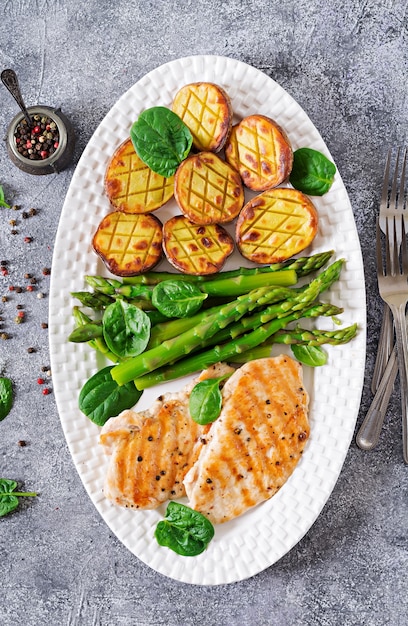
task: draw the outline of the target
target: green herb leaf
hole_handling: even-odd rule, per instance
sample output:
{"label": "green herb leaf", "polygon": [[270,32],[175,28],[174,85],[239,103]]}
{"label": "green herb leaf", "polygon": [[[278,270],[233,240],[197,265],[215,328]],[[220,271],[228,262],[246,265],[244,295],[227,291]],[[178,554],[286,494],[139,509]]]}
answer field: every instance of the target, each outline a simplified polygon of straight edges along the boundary
{"label": "green herb leaf", "polygon": [[140,354],[146,347],[150,337],[151,322],[146,313],[139,308],[123,300],[118,300],[106,308],[103,317],[103,336],[110,350],[115,354],[121,357],[132,357]]}
{"label": "green herb leaf", "polygon": [[302,345],[295,344],[290,347],[296,359],[305,365],[313,367],[325,365],[327,361],[327,354],[322,348],[318,346],[314,346]]}
{"label": "green herb leaf", "polygon": [[32,497],[38,495],[33,492],[15,492],[17,485],[16,481],[8,479],[4,479],[0,478],[0,517],[6,515],[11,512],[17,508],[19,502],[18,498],[28,496]]}
{"label": "green herb leaf", "polygon": [[13,401],[13,392],[12,383],[10,379],[5,377],[0,377],[0,421],[2,421],[9,413],[12,407]]}
{"label": "green herb leaf", "polygon": [[201,307],[203,302],[209,295],[204,293],[195,285],[191,283],[174,280],[165,280],[154,287],[152,295],[152,303],[160,312],[168,317],[184,318],[189,317],[198,311]]}
{"label": "green herb leaf", "polygon": [[2,206],[6,208],[10,208],[10,205],[5,201],[5,197],[3,188],[0,184],[0,206]]}
{"label": "green herb leaf", "polygon": [[197,424],[204,425],[210,423],[216,420],[221,412],[222,402],[222,397],[220,389],[220,383],[231,375],[229,374],[222,377],[208,379],[201,381],[194,386],[191,392],[189,402],[189,409],[191,417]]}
{"label": "green herb leaf", "polygon": [[144,111],[133,124],[130,131],[130,136],[135,150],[142,161],[158,174],[167,177],[173,176],[178,166],[187,156],[191,148],[193,138],[189,129],[175,113],[164,107],[153,107]]}
{"label": "green herb leaf", "polygon": [[336,166],[320,152],[306,147],[298,149],[294,153],[294,158],[292,170],[289,179],[294,188],[299,190],[309,195],[316,196],[324,195],[330,188],[333,182],[336,171]]}
{"label": "green herb leaf", "polygon": [[210,521],[201,514],[182,504],[175,502],[170,502],[167,508],[164,520],[158,523],[155,532],[155,536],[159,545],[169,548],[178,554],[184,556],[196,556],[204,551],[214,536],[214,528]]}
{"label": "green herb leaf", "polygon": [[92,421],[99,426],[103,426],[110,417],[115,417],[122,411],[133,407],[137,402],[141,396],[142,392],[138,391],[132,381],[120,387],[112,378],[110,372],[113,366],[107,366],[92,376],[83,386],[79,395],[79,409]]}

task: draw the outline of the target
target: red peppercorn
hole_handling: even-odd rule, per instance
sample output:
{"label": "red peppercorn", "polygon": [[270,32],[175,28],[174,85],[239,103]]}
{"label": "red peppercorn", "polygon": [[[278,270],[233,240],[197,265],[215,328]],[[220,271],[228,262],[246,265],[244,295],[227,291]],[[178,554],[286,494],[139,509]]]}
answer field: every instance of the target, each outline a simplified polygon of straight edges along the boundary
{"label": "red peppercorn", "polygon": [[46,388],[45,387],[42,391],[43,396],[44,395],[48,395],[50,393],[50,389]]}
{"label": "red peppercorn", "polygon": [[24,242],[27,243],[31,243],[32,239],[31,237],[27,236],[24,238]]}
{"label": "red peppercorn", "polygon": [[8,275],[8,270],[6,268],[2,268],[1,270],[1,274],[4,276]]}
{"label": "red peppercorn", "polygon": [[38,126],[35,126],[33,129],[33,131],[35,134],[39,134],[41,130],[40,126],[36,125]]}
{"label": "red peppercorn", "polygon": [[28,285],[26,288],[27,291],[33,291],[34,289],[33,285]]}
{"label": "red peppercorn", "polygon": [[30,140],[27,140],[26,144],[26,148],[28,149],[32,148],[32,144]]}
{"label": "red peppercorn", "polygon": [[14,291],[15,287],[12,285],[9,286],[9,291]]}
{"label": "red peppercorn", "polygon": [[54,148],[58,148],[59,144],[60,143],[56,141],[54,144]]}
{"label": "red peppercorn", "polygon": [[17,314],[18,317],[20,318],[24,318],[25,316],[25,312],[21,310],[19,310]]}
{"label": "red peppercorn", "polygon": [[39,378],[38,377],[37,382],[39,385],[43,385],[45,382],[46,381],[42,378]]}
{"label": "red peppercorn", "polygon": [[44,150],[40,152],[40,156],[44,159],[48,157],[48,152]]}

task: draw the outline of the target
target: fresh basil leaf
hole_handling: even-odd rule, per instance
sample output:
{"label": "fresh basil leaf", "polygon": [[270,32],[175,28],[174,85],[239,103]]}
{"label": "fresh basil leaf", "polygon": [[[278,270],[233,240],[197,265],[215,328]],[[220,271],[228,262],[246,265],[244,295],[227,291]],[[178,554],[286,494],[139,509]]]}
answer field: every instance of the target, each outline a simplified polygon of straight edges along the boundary
{"label": "fresh basil leaf", "polygon": [[291,349],[296,359],[305,365],[313,367],[325,365],[327,361],[327,354],[321,347],[317,346],[312,346],[297,344],[291,345]]}
{"label": "fresh basil leaf", "polygon": [[5,201],[5,197],[3,188],[0,184],[0,206],[2,206],[6,208],[10,208],[10,205]]}
{"label": "fresh basil leaf", "polygon": [[17,488],[17,484],[15,481],[8,479],[0,479],[0,517],[6,515],[17,508],[19,502],[18,498],[14,495],[12,495],[12,491]]}
{"label": "fresh basil leaf", "polygon": [[165,280],[156,285],[153,290],[152,297],[152,303],[160,312],[168,317],[182,318],[191,316],[201,308],[203,302],[209,295],[202,292],[197,286],[192,283],[184,282],[176,280]]}
{"label": "fresh basil leaf", "polygon": [[25,496],[33,497],[37,495],[37,493],[31,492],[15,492],[17,485],[16,481],[9,479],[4,479],[0,478],[0,517],[6,515],[11,512],[17,508],[19,502],[18,498],[21,497],[27,497]]}
{"label": "fresh basil leaf", "polygon": [[158,106],[150,108],[141,113],[137,121],[132,124],[130,135],[135,150],[142,161],[158,174],[165,177],[170,177],[174,174],[178,166],[187,156],[191,148],[193,138],[189,129],[184,123],[174,112],[167,108]]}
{"label": "fresh basil leaf", "polygon": [[164,520],[159,522],[155,530],[155,536],[159,545],[169,548],[178,554],[184,556],[196,556],[204,551],[214,536],[214,528],[210,521],[200,513],[182,504],[175,502],[170,502],[167,508]]}
{"label": "fresh basil leaf", "polygon": [[139,355],[146,347],[150,337],[150,333],[151,325],[150,320],[146,313],[139,308],[123,300],[118,300],[106,308],[103,317],[103,336],[110,350],[115,354],[121,357],[131,357]]}
{"label": "fresh basil leaf", "polygon": [[295,150],[292,170],[289,179],[294,188],[312,196],[320,196],[325,194],[330,188],[333,182],[336,171],[335,165],[320,152],[309,148],[305,147]]}
{"label": "fresh basil leaf", "polygon": [[197,383],[193,388],[190,395],[189,404],[189,410],[191,418],[197,423],[203,425],[210,423],[216,420],[221,412],[222,402],[222,397],[220,389],[220,383],[231,375],[229,374],[222,377],[203,380]]}
{"label": "fresh basil leaf", "polygon": [[138,391],[133,382],[120,386],[113,380],[110,372],[113,366],[107,366],[92,376],[83,386],[79,395],[79,409],[92,421],[99,426],[103,426],[110,417],[115,417],[122,411],[133,407],[137,402],[141,396],[142,392]]}
{"label": "fresh basil leaf", "polygon": [[9,413],[12,407],[13,401],[13,392],[12,383],[9,378],[1,377],[0,380],[0,421],[2,421]]}

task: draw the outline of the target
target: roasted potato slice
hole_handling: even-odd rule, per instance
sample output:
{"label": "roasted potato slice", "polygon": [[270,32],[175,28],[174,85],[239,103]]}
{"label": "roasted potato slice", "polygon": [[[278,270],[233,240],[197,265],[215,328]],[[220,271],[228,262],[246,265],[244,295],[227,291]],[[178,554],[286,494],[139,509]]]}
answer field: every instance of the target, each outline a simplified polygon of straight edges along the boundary
{"label": "roasted potato slice", "polygon": [[106,193],[112,205],[115,209],[129,213],[148,213],[161,207],[173,196],[174,182],[174,177],[165,178],[153,172],[138,156],[130,138],[122,143],[114,153],[109,162],[106,171],[104,183]]}
{"label": "roasted potato slice", "polygon": [[129,214],[118,211],[114,211],[105,216],[100,223],[93,237],[92,244],[95,251],[101,258],[111,273],[120,276],[131,276],[140,274],[153,268],[162,258],[162,222],[156,217],[149,214]]}
{"label": "roasted potato slice", "polygon": [[238,219],[236,227],[236,242],[239,250],[243,256],[251,261],[262,264],[269,264],[283,261],[302,251],[311,244],[317,233],[318,223],[318,214],[313,204],[308,197],[299,191],[287,188],[280,188],[267,191],[250,200],[243,208]]}
{"label": "roasted potato slice", "polygon": [[245,118],[238,124],[233,127],[225,147],[225,157],[228,163],[234,167],[240,174],[245,185],[255,191],[263,191],[278,186],[289,176],[293,163],[293,153],[291,145],[285,131],[272,119],[262,115],[252,115]]}
{"label": "roasted potato slice", "polygon": [[175,198],[183,214],[193,222],[201,225],[220,223],[226,223],[232,221],[239,213],[244,203],[244,192],[242,182],[238,173],[216,155],[210,152],[202,152],[198,154],[190,156],[181,163],[176,172],[174,192]]}
{"label": "roasted potato slice", "polygon": [[226,260],[234,249],[233,239],[225,229],[218,224],[210,225],[197,225],[184,216],[178,215],[168,220],[163,226],[163,246],[167,259],[175,268],[184,273],[195,275],[203,275],[212,274],[220,271]]}
{"label": "roasted potato slice", "polygon": [[172,109],[183,121],[189,129],[193,137],[193,146],[200,151],[207,151],[218,152],[224,145],[232,125],[232,108],[229,96],[221,87],[212,83],[198,82],[186,85],[177,92],[172,105]]}

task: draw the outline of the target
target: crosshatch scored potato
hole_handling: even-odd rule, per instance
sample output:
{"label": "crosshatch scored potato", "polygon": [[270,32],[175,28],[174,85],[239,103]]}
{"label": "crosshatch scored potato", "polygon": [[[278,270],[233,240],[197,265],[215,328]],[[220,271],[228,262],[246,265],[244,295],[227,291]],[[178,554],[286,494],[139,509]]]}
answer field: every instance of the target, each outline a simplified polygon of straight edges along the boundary
{"label": "crosshatch scored potato", "polygon": [[158,218],[152,215],[136,214],[131,214],[115,211],[105,216],[100,223],[93,237],[92,244],[95,251],[101,258],[111,273],[120,276],[130,276],[140,274],[153,268],[162,257],[162,224]]}
{"label": "crosshatch scored potato", "polygon": [[220,271],[226,260],[234,249],[234,241],[224,228],[218,225],[198,225],[193,223],[184,216],[179,215],[168,220],[163,226],[163,248],[170,263],[181,272],[196,275],[212,274]]}
{"label": "crosshatch scored potato", "polygon": [[233,127],[225,148],[225,157],[228,163],[239,171],[245,185],[255,191],[263,191],[277,186],[289,176],[293,163],[293,152],[288,138],[285,132],[274,120],[262,115],[252,115],[245,118],[238,124]]}
{"label": "crosshatch scored potato", "polygon": [[257,263],[266,264],[281,262],[300,252],[311,244],[317,233],[318,223],[318,214],[313,204],[308,197],[299,191],[287,188],[280,188],[265,192],[255,197],[245,205],[241,212],[236,225],[236,240],[238,248],[242,255],[248,259]]}
{"label": "crosshatch scored potato", "polygon": [[129,213],[146,213],[156,210],[166,203],[173,196],[174,184],[174,177],[165,178],[153,172],[139,157],[135,151],[131,139],[126,139],[114,153],[108,164],[105,176],[105,191],[113,207],[119,210]]}
{"label": "crosshatch scored potato", "polygon": [[239,175],[235,170],[213,153],[209,152],[202,152],[198,154],[190,156],[181,163],[176,172],[174,194],[182,213],[193,222],[199,224],[204,224],[226,223],[232,221],[238,214],[244,203],[244,192],[242,182]]}
{"label": "crosshatch scored potato", "polygon": [[171,109],[182,119],[189,129],[193,137],[193,144],[195,148],[201,151],[205,150],[217,152],[223,147],[232,125],[232,108],[229,96],[221,87],[212,83],[198,82],[183,86],[175,96]]}

